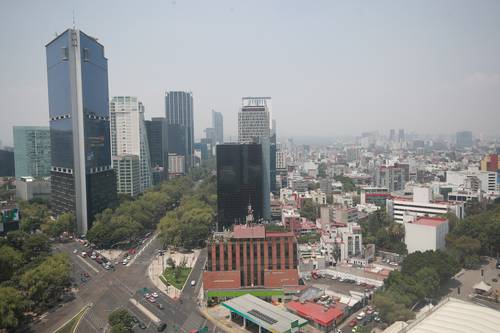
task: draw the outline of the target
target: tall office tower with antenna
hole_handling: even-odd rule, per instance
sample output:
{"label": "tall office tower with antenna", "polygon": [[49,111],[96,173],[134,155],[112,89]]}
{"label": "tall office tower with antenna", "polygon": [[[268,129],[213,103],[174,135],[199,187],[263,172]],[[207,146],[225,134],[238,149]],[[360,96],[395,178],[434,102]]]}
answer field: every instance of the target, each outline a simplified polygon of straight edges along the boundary
{"label": "tall office tower with antenna", "polygon": [[77,29],[72,28],[59,35],[46,45],[47,72],[51,144],[51,203],[54,211],[58,214],[69,211],[74,213],[77,221],[77,232],[81,235],[86,234],[96,214],[116,203],[116,178],[111,162],[107,59],[104,54],[104,47],[94,38],[89,36]]}

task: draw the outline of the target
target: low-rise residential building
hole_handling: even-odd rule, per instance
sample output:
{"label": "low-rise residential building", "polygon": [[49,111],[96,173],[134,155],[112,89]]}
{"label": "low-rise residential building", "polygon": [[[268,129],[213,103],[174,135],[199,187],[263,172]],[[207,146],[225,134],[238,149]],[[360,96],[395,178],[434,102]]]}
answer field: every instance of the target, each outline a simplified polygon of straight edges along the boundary
{"label": "low-rise residential building", "polygon": [[407,246],[408,253],[419,251],[423,252],[429,250],[444,250],[446,245],[445,239],[449,229],[448,221],[446,218],[436,217],[419,217],[415,219],[412,218],[405,222],[405,242]]}
{"label": "low-rise residential building", "polygon": [[360,226],[354,223],[350,223],[343,227],[332,227],[330,231],[322,235],[320,239],[321,251],[326,258],[327,263],[331,263],[346,262],[351,257],[357,257],[361,256],[363,251],[362,238],[362,231]]}
{"label": "low-rise residential building", "polygon": [[455,214],[459,218],[463,218],[465,215],[465,210],[464,203],[458,202],[454,202],[436,201],[432,200],[431,191],[429,187],[413,187],[413,198],[399,197],[394,197],[387,201],[387,209],[389,216],[393,217],[396,222],[403,223],[404,217],[406,215],[411,215],[416,217],[421,216],[439,216],[451,212]]}
{"label": "low-rise residential building", "polygon": [[322,305],[312,302],[291,301],[286,304],[286,308],[291,312],[301,317],[308,319],[310,325],[318,329],[322,332],[327,332],[325,333],[333,332],[344,318],[344,311],[336,306],[335,305],[327,306]]}
{"label": "low-rise residential building", "polygon": [[340,206],[334,206],[332,209],[333,219],[335,222],[340,223],[346,224],[350,223],[354,223],[358,221],[358,210],[355,208],[348,208]]}
{"label": "low-rise residential building", "polygon": [[369,204],[374,204],[380,207],[385,207],[386,203],[386,199],[390,198],[391,194],[387,188],[383,187],[365,187],[361,189],[360,200],[361,205]]}

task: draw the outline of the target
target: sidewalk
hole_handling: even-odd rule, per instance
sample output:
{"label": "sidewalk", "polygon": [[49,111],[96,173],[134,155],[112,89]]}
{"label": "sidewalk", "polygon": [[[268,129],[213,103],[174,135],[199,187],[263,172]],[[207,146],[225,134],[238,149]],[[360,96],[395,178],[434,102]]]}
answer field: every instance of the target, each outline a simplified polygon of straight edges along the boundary
{"label": "sidewalk", "polygon": [[177,253],[171,253],[170,250],[166,250],[163,256],[157,255],[152,261],[148,268],[148,275],[153,284],[161,291],[171,298],[175,299],[179,298],[182,291],[172,286],[167,286],[161,281],[160,276],[163,273],[164,269],[168,267],[167,262],[169,257],[173,259],[177,265],[183,261],[185,257],[186,263],[186,267],[193,267],[199,255],[200,250],[195,250],[191,253],[184,254],[176,252]]}

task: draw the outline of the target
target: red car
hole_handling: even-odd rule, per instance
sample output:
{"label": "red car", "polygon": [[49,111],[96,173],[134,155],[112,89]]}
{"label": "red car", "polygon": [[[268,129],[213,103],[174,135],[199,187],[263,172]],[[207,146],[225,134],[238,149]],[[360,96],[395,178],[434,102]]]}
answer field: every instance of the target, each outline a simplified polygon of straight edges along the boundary
{"label": "red car", "polygon": [[357,324],[357,320],[353,319],[350,323],[349,321],[349,326],[352,327],[356,326]]}

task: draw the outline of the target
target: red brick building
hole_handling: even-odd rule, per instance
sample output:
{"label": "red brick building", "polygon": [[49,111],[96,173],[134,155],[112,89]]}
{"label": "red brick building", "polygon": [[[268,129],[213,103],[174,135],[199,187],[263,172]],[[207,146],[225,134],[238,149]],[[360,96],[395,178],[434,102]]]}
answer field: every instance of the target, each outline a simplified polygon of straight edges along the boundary
{"label": "red brick building", "polygon": [[233,232],[222,236],[215,236],[210,240],[207,248],[208,252],[207,266],[203,274],[203,282],[205,290],[222,289],[237,289],[245,287],[255,287],[276,288],[298,285],[298,272],[297,243],[293,232],[266,232],[264,225],[235,225]]}

